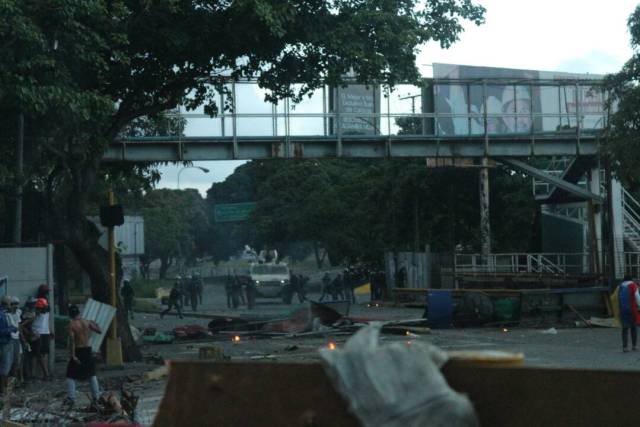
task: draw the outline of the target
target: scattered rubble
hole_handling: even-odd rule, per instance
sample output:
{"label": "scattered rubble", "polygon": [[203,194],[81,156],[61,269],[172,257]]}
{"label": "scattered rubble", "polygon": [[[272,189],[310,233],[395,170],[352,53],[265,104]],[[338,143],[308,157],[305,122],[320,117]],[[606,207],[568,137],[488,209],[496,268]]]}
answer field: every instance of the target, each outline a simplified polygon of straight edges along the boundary
{"label": "scattered rubble", "polygon": [[146,381],[152,381],[160,379],[168,375],[169,370],[168,365],[164,365],[154,370],[147,372],[146,371],[143,375],[143,380]]}

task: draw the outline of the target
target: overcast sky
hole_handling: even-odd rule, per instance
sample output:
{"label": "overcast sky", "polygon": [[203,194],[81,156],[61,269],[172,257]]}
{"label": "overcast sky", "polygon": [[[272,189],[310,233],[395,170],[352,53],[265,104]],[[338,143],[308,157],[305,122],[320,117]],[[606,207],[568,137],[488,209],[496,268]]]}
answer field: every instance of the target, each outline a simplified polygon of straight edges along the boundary
{"label": "overcast sky", "polygon": [[[430,64],[437,62],[442,63],[585,73],[604,74],[617,71],[631,55],[626,22],[639,0],[476,0],[486,8],[486,23],[479,27],[468,25],[460,40],[448,50],[441,50],[436,42],[424,47],[416,63],[426,77],[431,75]],[[209,174],[197,169],[185,169],[180,175],[180,188],[196,188],[204,195],[213,182],[223,181],[242,161],[217,161],[213,162],[196,162],[195,165],[210,169]],[[159,188],[177,188],[177,175],[182,166],[168,166],[162,168],[162,179],[159,184]]]}

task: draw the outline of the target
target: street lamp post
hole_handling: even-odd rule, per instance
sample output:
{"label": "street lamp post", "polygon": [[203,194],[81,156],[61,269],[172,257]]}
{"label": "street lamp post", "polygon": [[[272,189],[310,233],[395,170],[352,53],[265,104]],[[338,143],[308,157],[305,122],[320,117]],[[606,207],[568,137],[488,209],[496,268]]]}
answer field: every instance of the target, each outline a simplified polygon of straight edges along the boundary
{"label": "street lamp post", "polygon": [[186,166],[188,167],[184,167],[179,170],[177,180],[177,188],[179,191],[180,187],[180,176],[183,171],[187,169],[198,169],[205,173],[209,173],[211,171],[208,169],[203,167],[197,166]]}

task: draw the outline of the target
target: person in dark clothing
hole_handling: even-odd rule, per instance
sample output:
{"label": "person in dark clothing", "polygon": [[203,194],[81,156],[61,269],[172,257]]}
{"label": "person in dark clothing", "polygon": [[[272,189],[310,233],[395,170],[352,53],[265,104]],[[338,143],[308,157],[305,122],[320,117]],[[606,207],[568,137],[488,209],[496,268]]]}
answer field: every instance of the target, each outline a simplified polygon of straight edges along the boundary
{"label": "person in dark clothing", "polygon": [[187,285],[187,290],[190,304],[193,311],[197,311],[198,299],[198,295],[197,284],[195,278],[192,277]]}
{"label": "person in dark clothing", "polygon": [[298,275],[298,280],[299,290],[298,295],[300,302],[303,302],[307,300],[306,295],[305,287],[308,281],[310,280],[309,277],[302,275]]}
{"label": "person in dark clothing", "polygon": [[290,284],[292,292],[292,299],[293,295],[297,294],[300,304],[306,300],[303,289],[305,281],[303,276],[294,274],[291,272],[290,280]]}
{"label": "person in dark clothing", "polygon": [[198,297],[198,301],[199,305],[203,305],[203,282],[202,278],[199,273],[195,273],[193,277],[194,277],[194,281],[196,286],[196,290]]}
{"label": "person in dark clothing", "polygon": [[130,313],[132,319],[134,318],[133,309],[133,305],[135,292],[129,281],[130,280],[124,280],[123,285],[121,289],[121,296],[123,300],[124,307],[127,317]]}
{"label": "person in dark clothing", "polygon": [[331,292],[332,300],[335,301],[339,299],[342,300],[344,299],[343,286],[343,278],[342,274],[338,274],[331,283],[330,288],[331,288]]}
{"label": "person in dark clothing", "polygon": [[227,307],[230,308],[236,308],[237,306],[237,302],[234,307],[233,301],[234,289],[235,278],[229,274],[227,274],[227,278],[225,284],[225,288],[227,303]]}
{"label": "person in dark clothing", "polygon": [[347,268],[344,272],[342,286],[342,291],[345,299],[351,303],[355,303],[356,301],[354,290],[356,283],[357,278],[355,272]]}
{"label": "person in dark clothing", "polygon": [[406,269],[403,265],[396,273],[395,280],[395,286],[399,288],[404,288],[406,284],[407,274]]}
{"label": "person in dark clothing", "polygon": [[383,279],[379,271],[373,271],[370,277],[371,293],[371,301],[377,300],[376,301],[381,299],[382,285],[382,281]]}
{"label": "person in dark clothing", "polygon": [[331,281],[329,274],[326,271],[321,280],[322,286],[321,291],[321,295],[319,301],[322,302],[329,292]]}
{"label": "person in dark clothing", "polygon": [[181,310],[180,299],[181,301],[181,293],[179,289],[179,283],[175,282],[169,296],[167,309],[160,314],[161,320],[165,314],[169,313],[174,306],[181,320],[183,317]]}

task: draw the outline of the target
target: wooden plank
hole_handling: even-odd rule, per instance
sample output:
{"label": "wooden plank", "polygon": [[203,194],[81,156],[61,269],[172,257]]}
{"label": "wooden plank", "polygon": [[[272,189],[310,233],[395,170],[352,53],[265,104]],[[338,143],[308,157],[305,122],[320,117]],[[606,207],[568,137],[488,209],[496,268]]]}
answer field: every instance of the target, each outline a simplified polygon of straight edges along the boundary
{"label": "wooden plank", "polygon": [[222,363],[191,362],[172,362],[170,377],[154,423],[156,427],[189,425],[194,426],[216,426],[271,427],[294,426],[334,426],[355,427],[359,425],[356,419],[348,413],[346,405],[336,392],[319,364]]}
{"label": "wooden plank", "polygon": [[[172,363],[169,381],[153,426],[195,425],[280,427],[301,425],[355,427],[359,423],[347,410],[347,406],[335,391],[320,364],[226,363],[214,363],[185,361]],[[640,372],[632,372],[516,367],[488,367],[452,364],[442,370],[453,388],[468,395],[476,408],[482,426],[558,426],[579,425],[583,426],[634,425],[640,417],[640,408],[632,391],[640,381]]]}
{"label": "wooden plank", "polygon": [[567,304],[566,306],[570,309],[569,310],[573,312],[584,324],[590,328],[592,328],[592,326],[589,321],[588,321],[571,305]]}

